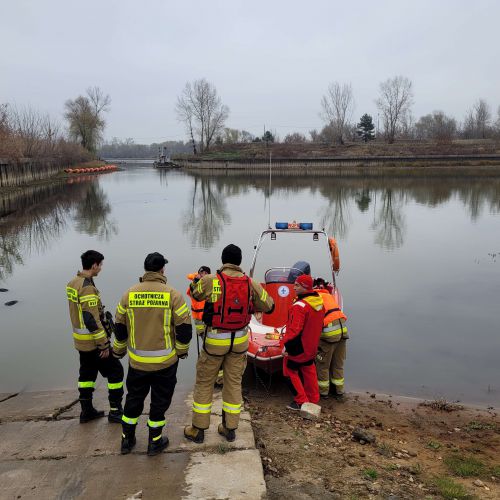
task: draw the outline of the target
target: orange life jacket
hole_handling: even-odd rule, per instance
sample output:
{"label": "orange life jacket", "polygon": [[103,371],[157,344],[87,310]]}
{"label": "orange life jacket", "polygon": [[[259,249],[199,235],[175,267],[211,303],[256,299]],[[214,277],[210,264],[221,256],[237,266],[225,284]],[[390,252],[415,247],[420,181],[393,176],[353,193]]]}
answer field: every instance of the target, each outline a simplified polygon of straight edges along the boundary
{"label": "orange life jacket", "polygon": [[[191,297],[190,292],[189,286],[186,293],[190,297],[191,301],[191,306],[192,318],[196,320],[202,320],[203,313],[204,309],[205,301],[198,301]],[[192,273],[187,275],[188,280],[192,281],[196,278],[196,273]]]}
{"label": "orange life jacket", "polygon": [[329,293],[327,289],[314,289],[319,293],[323,300],[325,311],[324,324],[325,326],[334,321],[340,319],[347,320],[346,316],[339,307],[339,306],[334,296]]}
{"label": "orange life jacket", "polygon": [[333,270],[335,271],[339,271],[340,267],[340,260],[338,246],[336,241],[334,237],[329,237],[328,240],[330,250],[333,264]]}

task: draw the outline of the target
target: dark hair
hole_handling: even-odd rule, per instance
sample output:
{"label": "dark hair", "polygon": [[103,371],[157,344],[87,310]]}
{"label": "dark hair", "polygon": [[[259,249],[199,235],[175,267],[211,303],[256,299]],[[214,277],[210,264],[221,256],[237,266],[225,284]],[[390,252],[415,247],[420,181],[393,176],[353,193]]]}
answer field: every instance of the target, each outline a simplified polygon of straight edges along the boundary
{"label": "dark hair", "polygon": [[81,259],[82,265],[83,270],[90,270],[93,264],[100,264],[104,260],[104,256],[101,253],[94,250],[88,250],[81,255]]}
{"label": "dark hair", "polygon": [[326,288],[327,284],[326,280],[320,277],[318,277],[314,279],[314,288],[320,287],[322,288]]}
{"label": "dark hair", "polygon": [[223,249],[221,259],[223,264],[229,263],[238,266],[241,264],[242,258],[242,254],[241,249],[237,246],[233,244],[229,244]]}
{"label": "dark hair", "polygon": [[157,252],[155,252],[147,255],[144,262],[144,267],[145,271],[149,271],[154,272],[160,271],[165,265],[168,261],[163,255]]}
{"label": "dark hair", "polygon": [[201,266],[198,271],[198,273],[204,272],[208,274],[211,274],[211,269],[207,266]]}

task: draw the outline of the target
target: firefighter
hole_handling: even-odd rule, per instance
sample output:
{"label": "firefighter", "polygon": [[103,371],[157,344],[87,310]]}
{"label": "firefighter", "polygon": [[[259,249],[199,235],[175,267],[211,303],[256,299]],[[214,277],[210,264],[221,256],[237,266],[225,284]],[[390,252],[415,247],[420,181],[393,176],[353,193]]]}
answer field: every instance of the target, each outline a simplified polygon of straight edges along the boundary
{"label": "firefighter", "polygon": [[[202,335],[204,330],[205,326],[202,320],[203,310],[205,301],[198,301],[191,297],[190,289],[189,286],[186,292],[191,300],[191,315],[194,321],[197,335]],[[201,266],[197,273],[191,273],[187,275],[187,279],[193,283],[197,283],[202,277],[211,273],[210,267],[206,266]]]}
{"label": "firefighter", "polygon": [[316,360],[316,366],[320,396],[323,397],[328,397],[330,390],[330,384],[334,397],[339,400],[343,399],[344,391],[344,365],[346,354],[346,341],[349,337],[346,325],[347,317],[341,310],[334,296],[328,291],[326,282],[322,278],[317,278],[315,282],[315,290],[320,294],[323,299],[325,310],[325,315]]}
{"label": "firefighter", "polygon": [[165,413],[170,405],[177,380],[176,376],[179,358],[186,358],[192,334],[192,325],[188,307],[181,293],[168,285],[164,273],[167,260],[158,252],[147,254],[144,264],[145,273],[137,284],[128,289],[122,297],[117,307],[116,318],[116,337],[113,347],[115,355],[121,357],[127,352],[129,356],[129,368],[127,378],[127,395],[122,420],[123,429],[121,447],[121,454],[130,453],[136,442],[135,433],[137,423],[143,409],[145,399],[151,389],[151,402],[148,422],[149,436],[147,455],[152,456],[161,453],[168,445],[168,438],[161,435],[165,422]]}
{"label": "firefighter", "polygon": [[235,441],[242,403],[241,381],[246,365],[246,352],[248,348],[248,324],[253,311],[272,312],[274,304],[272,299],[261,285],[246,276],[240,267],[242,256],[241,249],[231,243],[222,250],[222,267],[214,274],[205,276],[196,283],[190,285],[192,297],[198,300],[206,300],[203,321],[208,326],[203,336],[203,346],[197,364],[196,382],[194,390],[193,403],[192,425],[184,427],[184,436],[197,444],[204,442],[204,431],[209,428],[214,384],[219,370],[223,367],[222,412],[222,422],[218,427],[218,433],[225,437],[227,441]]}
{"label": "firefighter", "polygon": [[110,409],[107,420],[112,423],[120,423],[122,415],[123,377],[123,368],[119,360],[110,355],[110,342],[111,332],[105,319],[104,311],[99,292],[95,286],[94,279],[101,272],[104,258],[102,254],[93,250],[88,250],[81,255],[82,270],[68,283],[66,290],[75,347],[79,351],[80,365],[78,384],[80,405],[81,405],[80,423],[85,423],[104,416],[104,411],[99,411],[94,408],[92,400],[98,371],[107,380]]}
{"label": "firefighter", "polygon": [[[191,297],[190,288],[189,286],[186,292],[189,297],[190,295],[191,303],[191,314],[195,324],[196,333],[199,337],[203,335],[205,329],[205,325],[202,320],[205,301],[198,301]],[[211,273],[209,266],[201,266],[197,273],[192,273],[187,275],[187,279],[191,281],[194,285],[198,282],[200,278]],[[223,369],[219,370],[214,386],[220,388],[223,384]]]}
{"label": "firefighter", "polygon": [[298,276],[294,284],[294,289],[298,297],[290,308],[286,329],[282,342],[286,351],[283,361],[283,375],[289,378],[295,395],[294,400],[286,407],[292,410],[300,410],[302,404],[308,402],[317,404],[320,399],[316,372],[314,362],[323,325],[324,311],[323,301],[321,297],[313,288],[313,280],[310,275],[303,274]]}

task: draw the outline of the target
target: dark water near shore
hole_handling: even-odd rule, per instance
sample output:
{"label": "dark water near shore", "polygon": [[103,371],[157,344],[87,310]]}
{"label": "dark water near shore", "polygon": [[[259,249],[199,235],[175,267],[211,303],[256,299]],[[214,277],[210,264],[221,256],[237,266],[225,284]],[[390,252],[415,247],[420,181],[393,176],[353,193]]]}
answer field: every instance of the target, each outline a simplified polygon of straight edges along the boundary
{"label": "dark water near shore", "polygon": [[[500,405],[500,179],[361,179],[273,177],[271,220],[309,220],[336,236],[340,246],[342,268],[337,280],[343,294],[350,332],[346,377],[347,390],[370,390],[431,398],[441,397],[494,406]],[[168,258],[167,277],[174,287],[185,290],[188,283],[185,276],[203,264],[218,267],[221,249],[229,242],[240,244],[244,252],[244,265],[248,270],[257,238],[268,222],[269,189],[267,176],[241,175],[200,176],[181,172],[162,172],[145,165],[128,164],[125,171],[58,184],[0,196],[0,288],[10,289],[0,295],[0,392],[74,387],[77,370],[77,357],[71,338],[64,287],[79,267],[79,255],[88,248],[98,249],[106,256],[103,271],[96,282],[105,303],[113,313],[120,294],[141,276],[145,253],[162,250]],[[196,346],[193,342],[189,359],[180,366],[179,383],[193,383]],[[275,255],[273,265],[291,265],[288,255]],[[313,275],[326,272],[312,262]],[[289,251],[299,255],[303,248],[294,244]],[[12,307],[2,305],[11,299],[20,301]]]}

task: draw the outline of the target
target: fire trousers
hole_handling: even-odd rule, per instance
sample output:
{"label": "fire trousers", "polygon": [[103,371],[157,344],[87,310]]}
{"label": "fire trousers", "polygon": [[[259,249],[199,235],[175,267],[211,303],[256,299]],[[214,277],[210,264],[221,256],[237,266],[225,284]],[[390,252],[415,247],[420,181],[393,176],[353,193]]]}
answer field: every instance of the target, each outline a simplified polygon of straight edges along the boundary
{"label": "fire trousers", "polygon": [[330,383],[335,390],[336,394],[340,395],[344,393],[344,365],[346,357],[346,339],[342,339],[337,342],[327,342],[320,339],[316,361],[316,366],[319,389],[321,395],[328,396],[330,389]]}
{"label": "fire trousers", "polygon": [[127,386],[127,395],[122,420],[124,424],[136,425],[144,407],[144,400],[151,389],[151,399],[148,424],[149,428],[161,428],[165,426],[165,413],[170,406],[177,380],[176,376],[178,365],[178,361],[174,365],[158,371],[142,371],[129,366],[126,384]]}
{"label": "fire trousers", "polygon": [[123,384],[124,372],[120,361],[111,355],[104,359],[99,357],[99,351],[96,349],[89,352],[79,351],[80,363],[78,386],[80,396],[80,400],[90,400],[92,399],[98,373],[107,379],[108,393],[108,397],[111,409],[117,409],[121,404],[123,393]]}
{"label": "fire trousers", "polygon": [[210,422],[214,385],[220,369],[223,369],[222,410],[223,423],[227,429],[237,429],[242,405],[242,392],[241,387],[243,374],[246,367],[246,352],[240,353],[231,352],[218,356],[209,354],[203,349],[200,353],[197,363],[196,381],[193,398],[193,408],[192,425],[200,429],[208,429]]}
{"label": "fire trousers", "polygon": [[294,401],[301,405],[308,402],[317,404],[320,398],[317,379],[316,369],[314,365],[314,360],[298,363],[289,359],[289,356],[285,356],[283,362],[283,375],[289,378],[295,394]]}

